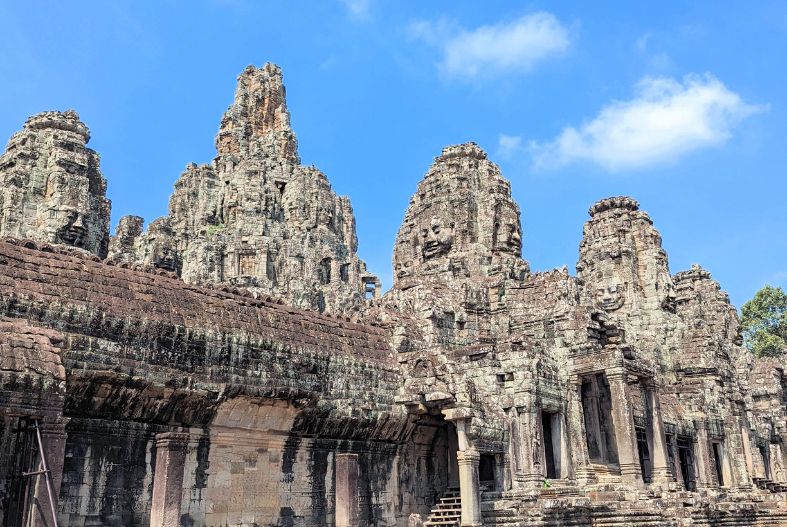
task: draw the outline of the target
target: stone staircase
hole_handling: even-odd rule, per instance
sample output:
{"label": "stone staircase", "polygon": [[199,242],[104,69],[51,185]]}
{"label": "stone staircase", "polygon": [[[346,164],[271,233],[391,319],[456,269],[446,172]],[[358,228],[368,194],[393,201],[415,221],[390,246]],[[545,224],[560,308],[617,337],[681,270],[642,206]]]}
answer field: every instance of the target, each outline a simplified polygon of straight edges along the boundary
{"label": "stone staircase", "polygon": [[769,491],[775,493],[783,492],[787,492],[787,484],[782,483],[773,481],[769,479],[754,477],[753,481],[758,488]]}
{"label": "stone staircase", "polygon": [[461,516],[461,501],[459,489],[451,488],[438,501],[438,503],[431,509],[428,519],[423,523],[424,527],[459,527]]}

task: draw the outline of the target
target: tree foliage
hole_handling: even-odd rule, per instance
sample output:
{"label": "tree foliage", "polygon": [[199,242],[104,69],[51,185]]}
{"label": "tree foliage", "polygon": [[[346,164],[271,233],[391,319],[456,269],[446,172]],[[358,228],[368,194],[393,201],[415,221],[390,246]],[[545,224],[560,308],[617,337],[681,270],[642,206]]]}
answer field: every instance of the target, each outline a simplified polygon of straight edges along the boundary
{"label": "tree foliage", "polygon": [[787,294],[782,288],[766,285],[757,292],[753,298],[744,304],[741,310],[741,322],[745,346],[758,356],[779,356],[787,352]]}

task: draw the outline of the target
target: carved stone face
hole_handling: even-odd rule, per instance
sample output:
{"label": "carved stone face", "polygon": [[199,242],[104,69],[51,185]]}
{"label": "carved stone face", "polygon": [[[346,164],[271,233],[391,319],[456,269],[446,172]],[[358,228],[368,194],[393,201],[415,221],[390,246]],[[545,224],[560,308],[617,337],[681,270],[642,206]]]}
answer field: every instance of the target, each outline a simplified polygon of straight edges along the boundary
{"label": "carved stone face", "polygon": [[598,306],[603,310],[609,312],[618,310],[625,304],[625,286],[618,281],[613,279],[600,284],[596,290],[595,297]]}
{"label": "carved stone face", "polygon": [[512,253],[517,255],[521,253],[521,237],[518,226],[513,223],[509,223],[500,227],[495,244],[495,249],[502,252]]}
{"label": "carved stone face", "polygon": [[77,247],[83,248],[88,234],[86,225],[84,215],[81,211],[74,209],[62,209],[55,212],[58,218],[62,218],[63,225],[56,231],[57,242]]}
{"label": "carved stone face", "polygon": [[671,278],[667,272],[658,273],[657,281],[660,306],[667,311],[674,311],[676,306],[676,295],[674,285]]}
{"label": "carved stone face", "polygon": [[396,276],[400,279],[408,277],[412,274],[411,271],[411,260],[406,260],[403,262],[397,262],[395,266]]}
{"label": "carved stone face", "polygon": [[430,223],[429,227],[423,229],[421,234],[422,240],[422,253],[424,260],[427,260],[449,252],[453,244],[453,224],[447,226],[443,226],[438,218],[433,218]]}
{"label": "carved stone face", "polygon": [[163,242],[158,240],[154,242],[154,246],[153,263],[155,267],[171,271],[176,272],[178,267],[177,262],[177,254],[173,247],[167,242]]}
{"label": "carved stone face", "polygon": [[518,216],[515,211],[505,208],[496,214],[494,229],[494,244],[493,249],[496,251],[515,254],[517,255],[521,254],[522,241],[521,240],[521,233]]}

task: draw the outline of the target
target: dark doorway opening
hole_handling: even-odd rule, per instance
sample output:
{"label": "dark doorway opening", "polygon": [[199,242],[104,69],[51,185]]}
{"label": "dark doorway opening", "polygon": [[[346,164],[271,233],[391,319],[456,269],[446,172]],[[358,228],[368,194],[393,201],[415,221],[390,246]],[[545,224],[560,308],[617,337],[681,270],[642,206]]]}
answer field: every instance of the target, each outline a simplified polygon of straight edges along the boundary
{"label": "dark doorway opening", "polygon": [[646,483],[651,483],[652,479],[652,467],[646,429],[643,427],[636,426],[635,429],[638,454],[639,454],[639,460],[643,481]]}
{"label": "dark doorway opening", "polygon": [[722,452],[722,445],[718,442],[712,442],[712,453],[714,460],[714,465],[718,486],[724,486],[725,484],[723,475]]}
{"label": "dark doorway opening", "polygon": [[694,462],[693,443],[692,438],[678,436],[677,442],[678,459],[683,485],[687,491],[692,491],[696,490],[696,480],[694,466]]}
{"label": "dark doorway opening", "polygon": [[544,411],[541,416],[542,428],[542,436],[544,448],[545,470],[547,479],[557,479],[558,475],[555,457],[555,430],[553,426],[553,420],[557,414],[555,414]]}
{"label": "dark doorway opening", "polygon": [[759,444],[758,449],[763,462],[764,468],[765,479],[770,480],[771,478],[771,473],[769,459],[769,455],[768,446],[765,444]]}
{"label": "dark doorway opening", "polygon": [[494,454],[481,454],[479,462],[479,482],[481,487],[485,487],[490,490],[495,490],[495,476],[496,460]]}
{"label": "dark doorway opening", "polygon": [[597,374],[583,378],[581,394],[586,433],[586,439],[590,460],[594,462],[618,465],[618,457],[614,435],[614,428],[611,413],[612,400],[608,380],[604,374]]}
{"label": "dark doorway opening", "polygon": [[8,458],[9,464],[7,493],[5,503],[0,503],[6,511],[5,516],[4,527],[21,527],[29,523],[30,504],[33,497],[33,485],[35,478],[25,475],[25,473],[37,470],[38,456],[34,441],[35,430],[30,419],[22,417],[10,421],[16,421],[11,430],[12,436],[11,452]]}

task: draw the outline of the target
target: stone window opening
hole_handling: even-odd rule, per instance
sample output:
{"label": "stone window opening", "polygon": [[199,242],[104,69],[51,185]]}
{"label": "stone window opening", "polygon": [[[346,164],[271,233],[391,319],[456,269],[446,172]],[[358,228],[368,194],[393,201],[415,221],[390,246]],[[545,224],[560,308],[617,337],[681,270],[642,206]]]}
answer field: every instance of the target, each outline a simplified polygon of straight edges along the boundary
{"label": "stone window opening", "polygon": [[586,433],[586,441],[589,457],[592,462],[610,465],[618,465],[619,463],[611,411],[611,394],[608,380],[603,373],[583,377],[581,392],[581,397]]}
{"label": "stone window opening", "polygon": [[762,460],[763,465],[764,469],[764,476],[766,480],[771,480],[770,458],[768,445],[764,443],[758,443],[757,447]]}
{"label": "stone window opening", "polygon": [[479,474],[479,483],[482,490],[496,490],[496,459],[494,454],[481,454],[480,456],[478,472]]}
{"label": "stone window opening", "polygon": [[696,481],[695,462],[693,445],[694,443],[693,438],[689,436],[678,436],[676,441],[678,468],[680,471],[680,478],[686,491],[696,491]]}
{"label": "stone window opening", "polygon": [[331,283],[331,258],[323,258],[319,263],[317,269],[317,278],[320,283],[324,285]]}
{"label": "stone window opening", "polygon": [[711,446],[711,453],[713,461],[713,466],[717,484],[721,487],[726,486],[726,482],[724,476],[723,455],[724,453],[721,441],[712,441]]}
{"label": "stone window opening", "polygon": [[274,286],[277,284],[277,272],[275,262],[271,251],[266,251],[266,276]]}
{"label": "stone window opening", "polygon": [[[349,280],[349,264],[347,263],[343,263],[345,264],[341,264],[339,271],[340,276],[340,280],[346,284]],[[366,289],[368,290],[368,286]]]}
{"label": "stone window opening", "polygon": [[646,428],[643,426],[635,426],[636,443],[639,456],[640,467],[643,480],[644,483],[652,483],[652,463],[648,439],[648,434]]}
{"label": "stone window opening", "polygon": [[279,192],[280,196],[283,196],[284,193],[286,188],[286,182],[280,181],[276,181],[275,184],[276,187]]}

